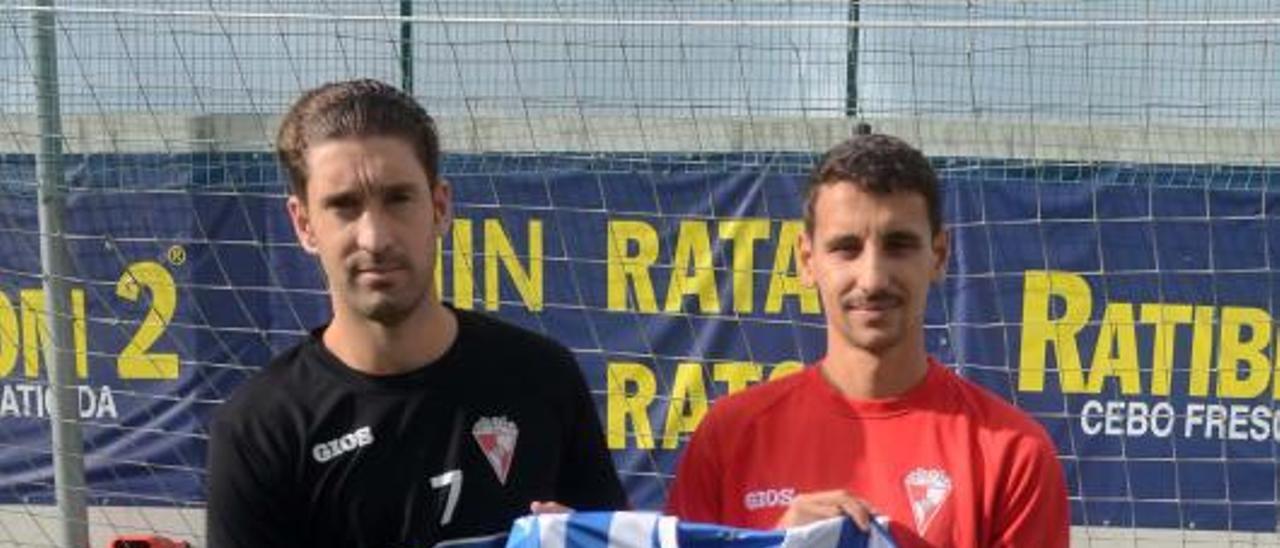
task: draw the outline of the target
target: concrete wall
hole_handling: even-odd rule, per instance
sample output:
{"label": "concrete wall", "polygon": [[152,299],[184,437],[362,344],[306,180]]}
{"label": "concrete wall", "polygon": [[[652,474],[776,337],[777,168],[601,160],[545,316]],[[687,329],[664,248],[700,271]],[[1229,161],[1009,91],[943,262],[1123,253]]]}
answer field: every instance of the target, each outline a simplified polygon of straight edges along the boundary
{"label": "concrete wall", "polygon": [[[1058,161],[1280,166],[1280,129],[1215,128],[1175,126],[1079,125],[1040,123],[983,123],[970,118],[868,118],[876,131],[898,135],[921,147],[929,155]],[[445,152],[671,152],[822,151],[850,134],[855,123],[845,118],[711,117],[662,117],[597,118],[585,117],[476,118],[449,117],[438,120]],[[175,116],[138,114],[101,116],[68,116],[63,120],[66,153],[172,153],[218,151],[270,151],[279,118],[273,116],[239,115]],[[0,153],[34,153],[39,139],[34,115],[4,115],[0,117]]]}

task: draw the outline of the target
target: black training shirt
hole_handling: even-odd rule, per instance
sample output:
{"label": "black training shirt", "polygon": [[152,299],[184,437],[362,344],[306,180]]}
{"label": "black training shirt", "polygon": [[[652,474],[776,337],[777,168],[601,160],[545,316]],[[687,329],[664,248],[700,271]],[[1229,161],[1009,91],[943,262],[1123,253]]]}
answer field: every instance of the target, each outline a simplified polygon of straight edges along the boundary
{"label": "black training shirt", "polygon": [[370,376],[347,367],[322,344],[319,331],[280,357],[240,388],[214,415],[209,446],[208,534],[211,547],[330,546],[357,547],[430,546],[440,541],[506,532],[515,518],[527,514],[530,500],[556,501],[577,509],[623,509],[627,504],[602,435],[601,427],[581,373],[570,351],[545,337],[475,313],[455,310],[459,326],[457,340],[438,361],[401,376]]}

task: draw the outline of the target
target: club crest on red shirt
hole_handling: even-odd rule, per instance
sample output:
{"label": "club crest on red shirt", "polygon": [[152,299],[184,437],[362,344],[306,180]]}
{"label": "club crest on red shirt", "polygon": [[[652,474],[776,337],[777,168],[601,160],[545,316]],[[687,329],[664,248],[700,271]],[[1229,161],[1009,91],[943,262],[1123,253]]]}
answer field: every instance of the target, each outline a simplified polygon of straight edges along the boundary
{"label": "club crest on red shirt", "polygon": [[905,476],[904,483],[915,523],[917,533],[923,536],[929,525],[948,497],[952,490],[952,483],[945,471],[934,468],[915,468]]}

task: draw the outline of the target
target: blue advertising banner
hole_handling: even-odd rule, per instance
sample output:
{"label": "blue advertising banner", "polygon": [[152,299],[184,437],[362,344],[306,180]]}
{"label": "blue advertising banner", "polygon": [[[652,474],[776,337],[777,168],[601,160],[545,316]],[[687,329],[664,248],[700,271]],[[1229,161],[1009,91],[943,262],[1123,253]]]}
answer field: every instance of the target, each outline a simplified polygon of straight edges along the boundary
{"label": "blue advertising banner", "polygon": [[[1036,416],[1055,439],[1071,491],[1073,523],[1096,525],[1273,531],[1276,527],[1280,383],[1272,381],[1280,360],[1274,329],[1280,225],[1275,221],[1280,171],[1257,168],[1054,164],[948,157],[936,161],[944,180],[944,206],[954,245],[948,276],[932,293],[926,319],[929,348],[939,359]],[[817,296],[796,274],[801,186],[810,155],[757,154],[654,156],[457,155],[449,157],[444,172],[455,188],[456,221],[443,242],[436,284],[446,300],[546,333],[574,349],[595,396],[611,449],[636,507],[660,508],[681,447],[716,397],[795,371],[822,355],[825,335]],[[297,248],[280,198],[284,188],[272,157],[261,153],[169,155],[96,155],[67,158],[74,341],[91,497],[96,504],[199,505],[203,501],[205,423],[211,410],[268,359],[326,320],[329,306],[317,264]],[[24,154],[0,157],[0,503],[52,501],[52,478],[40,308],[42,301],[33,158]]]}

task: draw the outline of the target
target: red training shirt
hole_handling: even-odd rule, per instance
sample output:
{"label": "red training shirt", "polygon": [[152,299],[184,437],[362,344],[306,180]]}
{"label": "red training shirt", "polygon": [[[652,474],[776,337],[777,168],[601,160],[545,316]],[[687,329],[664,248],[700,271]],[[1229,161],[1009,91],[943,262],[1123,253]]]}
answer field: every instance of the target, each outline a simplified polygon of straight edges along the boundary
{"label": "red training shirt", "polygon": [[802,373],[756,386],[716,402],[695,433],[684,454],[668,502],[668,512],[683,519],[752,528],[773,528],[796,494],[844,488],[890,519],[890,531],[900,546],[988,547],[992,546],[1067,547],[1069,539],[1067,491],[1054,446],[1040,424],[1015,407],[931,360],[924,381],[898,397],[874,400],[849,400],[837,391],[813,365]]}

